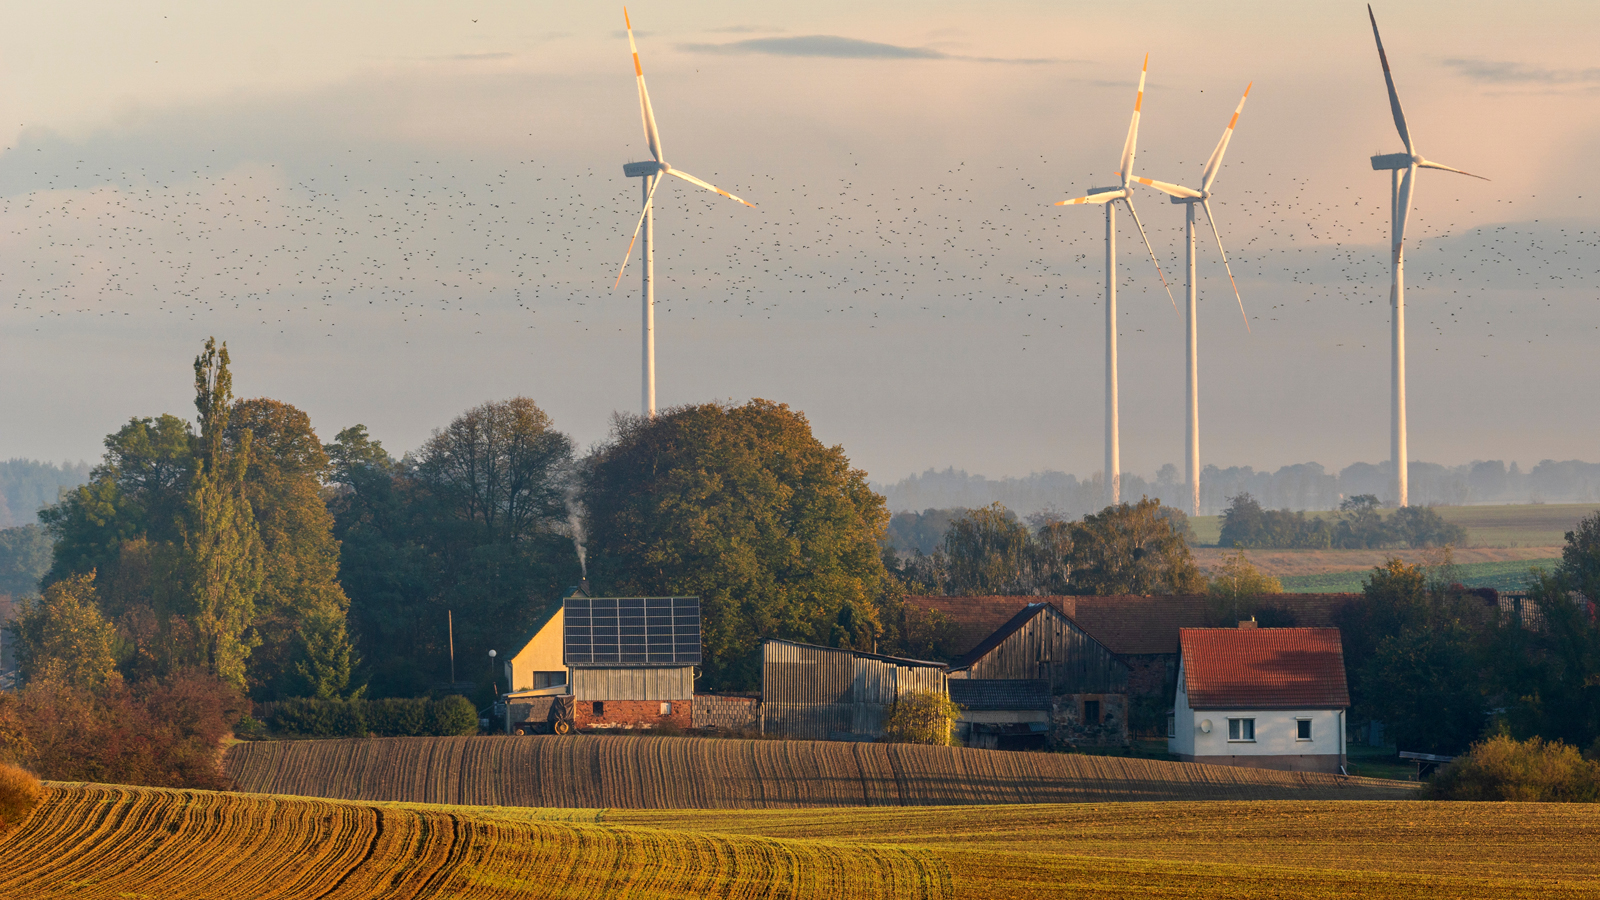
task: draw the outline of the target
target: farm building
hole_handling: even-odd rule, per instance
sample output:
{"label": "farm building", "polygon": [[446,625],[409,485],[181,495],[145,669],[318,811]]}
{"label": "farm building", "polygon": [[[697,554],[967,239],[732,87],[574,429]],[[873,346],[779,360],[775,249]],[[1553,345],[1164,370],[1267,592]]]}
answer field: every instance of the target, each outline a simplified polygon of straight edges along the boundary
{"label": "farm building", "polygon": [[665,724],[690,727],[695,670],[700,661],[700,621],[697,597],[592,598],[575,591],[506,663],[508,683],[514,688],[505,696],[508,731],[653,728]]}
{"label": "farm building", "polygon": [[1169,751],[1185,761],[1298,771],[1338,772],[1345,763],[1345,715],[1349,702],[1340,634],[1335,628],[1256,628],[1254,622],[1242,622],[1238,628],[1183,629],[1173,716],[1169,722]]}
{"label": "farm building", "polygon": [[950,679],[949,683],[950,699],[962,709],[956,724],[954,737],[968,747],[1009,750],[1043,749],[1047,747],[1051,728],[1052,699],[1047,681],[1033,680]]}
{"label": "farm building", "polygon": [[[949,664],[949,676],[953,685],[960,680],[1042,682],[1045,688],[1035,712],[1043,712],[1050,741],[1059,745],[1119,745],[1128,741],[1128,666],[1057,607],[1044,603],[1030,603],[965,654]],[[1007,694],[1008,702],[1015,702],[1022,692],[1016,688]],[[952,688],[952,699],[960,705],[961,688]]]}
{"label": "farm building", "polygon": [[899,696],[911,692],[947,694],[946,677],[943,664],[779,640],[768,640],[762,645],[763,663],[761,716],[764,733],[799,739],[832,740],[874,740],[883,736],[885,725]]}

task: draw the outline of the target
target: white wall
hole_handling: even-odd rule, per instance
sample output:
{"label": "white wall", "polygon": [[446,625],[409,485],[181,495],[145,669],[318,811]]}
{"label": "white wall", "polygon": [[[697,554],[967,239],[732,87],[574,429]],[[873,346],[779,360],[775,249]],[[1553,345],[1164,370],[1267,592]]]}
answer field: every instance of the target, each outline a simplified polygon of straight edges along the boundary
{"label": "white wall", "polygon": [[[1233,756],[1334,755],[1344,753],[1341,731],[1341,718],[1339,710],[1193,710],[1188,703],[1183,662],[1180,658],[1175,705],[1175,735],[1169,738],[1169,752],[1186,757]],[[1255,718],[1255,741],[1229,741],[1229,718]],[[1300,718],[1312,721],[1312,740],[1297,740],[1297,722]],[[1201,730],[1202,723],[1209,720],[1211,724],[1209,734]]]}

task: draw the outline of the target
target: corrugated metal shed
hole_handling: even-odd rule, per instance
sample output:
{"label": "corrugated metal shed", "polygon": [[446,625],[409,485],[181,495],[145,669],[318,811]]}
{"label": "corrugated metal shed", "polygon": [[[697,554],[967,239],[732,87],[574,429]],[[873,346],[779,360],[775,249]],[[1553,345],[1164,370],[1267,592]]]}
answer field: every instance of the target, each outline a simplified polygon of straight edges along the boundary
{"label": "corrugated metal shed", "polygon": [[573,696],[580,701],[635,700],[688,700],[694,696],[694,671],[692,667],[638,667],[614,668],[573,667]]}
{"label": "corrugated metal shed", "polygon": [[946,678],[940,664],[771,639],[763,644],[762,710],[766,732],[793,738],[826,739],[847,735],[863,738],[879,738],[899,696],[910,692],[947,693]]}
{"label": "corrugated metal shed", "polygon": [[967,654],[949,665],[953,677],[979,679],[1043,680],[1053,693],[1123,693],[1127,691],[1129,668],[1107,648],[1054,606],[1040,603],[1029,605]]}

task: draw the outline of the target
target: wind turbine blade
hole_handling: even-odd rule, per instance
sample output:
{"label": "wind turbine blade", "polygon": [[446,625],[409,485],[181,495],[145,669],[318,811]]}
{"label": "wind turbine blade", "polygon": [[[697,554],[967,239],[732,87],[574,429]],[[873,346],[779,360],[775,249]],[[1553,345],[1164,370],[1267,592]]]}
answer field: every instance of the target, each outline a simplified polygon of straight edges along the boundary
{"label": "wind turbine blade", "polygon": [[660,139],[641,66],[637,49],[631,27],[631,21],[624,6],[625,22],[637,80],[644,130],[652,157],[658,163],[663,161],[663,156]]}
{"label": "wind turbine blade", "polygon": [[1201,192],[1184,186],[1136,176],[1131,180],[1175,197],[1197,199],[1203,196]]}
{"label": "wind turbine blade", "polygon": [[1393,238],[1393,252],[1398,253],[1403,246],[1409,215],[1411,208],[1416,174],[1418,166],[1414,163],[1401,178],[1397,202],[1399,215],[1398,222]]}
{"label": "wind turbine blade", "polygon": [[753,204],[695,177],[677,169],[666,169],[665,171],[675,176],[701,187],[741,203],[748,207],[755,208]]}
{"label": "wind turbine blade", "polygon": [[1371,6],[1368,4],[1369,15],[1387,86],[1393,117],[1398,131],[1408,154],[1415,155],[1415,150],[1397,94],[1389,64],[1381,40]]}
{"label": "wind turbine blade", "polygon": [[1119,174],[1122,179],[1122,186],[1126,188],[1132,176],[1132,169],[1136,151],[1137,135],[1142,107],[1142,101],[1148,65],[1148,52],[1142,67],[1136,101],[1122,155]]}
{"label": "wind turbine blade", "polygon": [[1178,312],[1175,301],[1155,254],[1146,234],[1141,221],[1135,209],[1130,195],[1122,198],[1137,226],[1152,261],[1154,263],[1175,312]]}
{"label": "wind turbine blade", "polygon": [[1436,169],[1465,175],[1487,181],[1491,180],[1483,176],[1479,176],[1472,173],[1426,160],[1422,160],[1416,164],[1420,168]]}
{"label": "wind turbine blade", "polygon": [[1083,204],[1102,204],[1126,196],[1127,192],[1123,190],[1103,192],[1057,202],[1053,205],[1059,206]]}
{"label": "wind turbine blade", "polygon": [[661,182],[660,175],[656,175],[637,223],[626,254],[619,271],[616,281],[613,286],[613,291],[619,285],[634,246],[646,217],[653,201],[653,195]]}
{"label": "wind turbine blade", "polygon": [[1202,205],[1205,211],[1208,222],[1214,234],[1219,251],[1231,284],[1236,295],[1236,299],[1247,328],[1247,333],[1251,332],[1249,322],[1242,305],[1242,301],[1220,238],[1220,234],[1217,228],[1208,200],[1202,200]]}
{"label": "wind turbine blade", "polygon": [[1201,191],[1208,193],[1220,169],[1223,157],[1228,146],[1240,115],[1253,83],[1247,85],[1243,96],[1224,131],[1216,147],[1205,165],[1203,172]]}

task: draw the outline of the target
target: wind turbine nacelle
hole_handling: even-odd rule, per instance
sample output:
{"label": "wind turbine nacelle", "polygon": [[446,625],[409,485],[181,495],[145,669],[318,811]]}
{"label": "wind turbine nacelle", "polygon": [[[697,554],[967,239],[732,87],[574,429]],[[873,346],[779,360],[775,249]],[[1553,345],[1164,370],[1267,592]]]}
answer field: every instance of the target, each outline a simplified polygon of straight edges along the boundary
{"label": "wind turbine nacelle", "polygon": [[1370,158],[1372,169],[1377,170],[1388,170],[1407,169],[1413,164],[1414,160],[1410,154],[1404,153],[1374,155]]}
{"label": "wind turbine nacelle", "polygon": [[664,169],[663,164],[653,161],[626,163],[623,168],[626,177],[648,177],[656,175]]}

